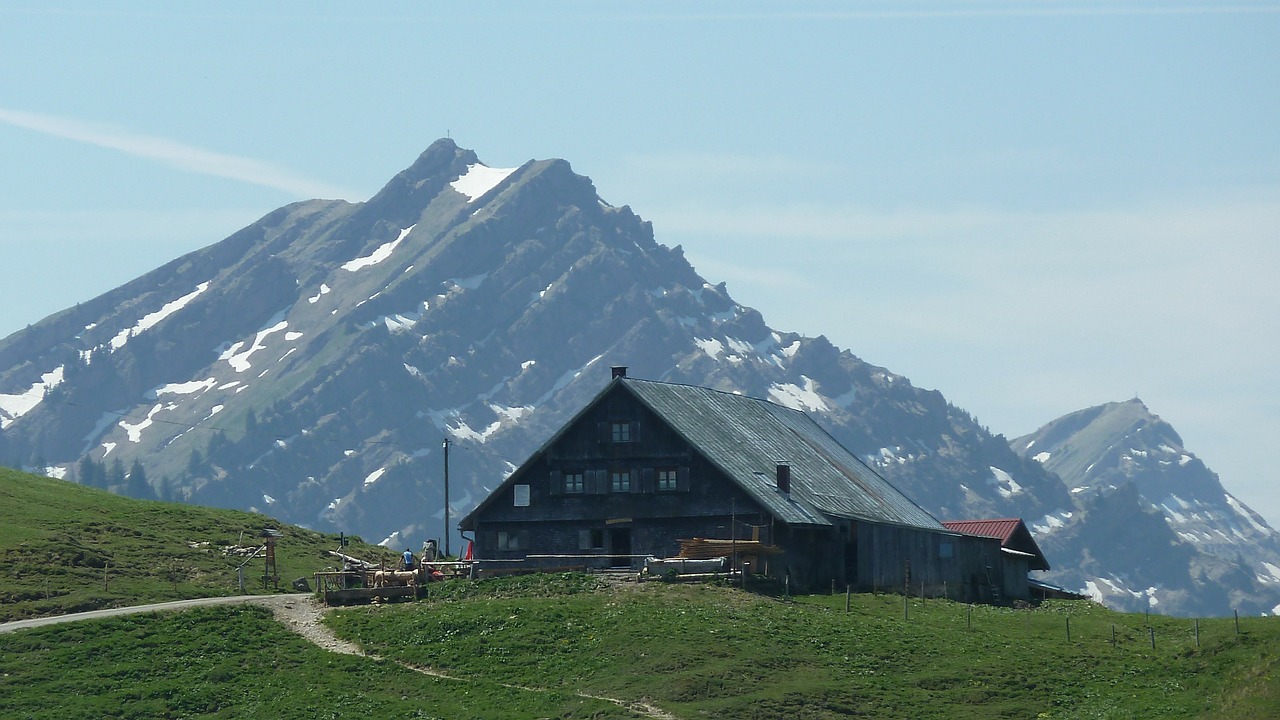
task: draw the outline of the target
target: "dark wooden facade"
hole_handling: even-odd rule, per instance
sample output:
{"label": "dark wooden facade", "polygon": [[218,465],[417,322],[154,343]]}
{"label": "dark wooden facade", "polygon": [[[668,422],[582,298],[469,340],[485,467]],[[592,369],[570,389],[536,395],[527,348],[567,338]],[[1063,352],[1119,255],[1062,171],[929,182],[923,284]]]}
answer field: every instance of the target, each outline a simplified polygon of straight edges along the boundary
{"label": "dark wooden facade", "polygon": [[[789,581],[794,589],[904,590],[977,602],[1026,596],[1026,581],[1009,583],[998,540],[949,531],[850,456],[806,416],[764,401],[619,377],[459,523],[463,531],[474,532],[477,559],[517,559],[530,555],[575,556],[572,563],[603,567],[640,568],[643,557],[674,557],[683,538],[756,540],[779,549],[777,554],[760,556],[750,571]],[[857,492],[871,492],[888,517],[841,509],[860,506]],[[791,477],[779,478],[778,459]]]}
{"label": "dark wooden facade", "polygon": [[530,553],[600,556],[593,565],[639,567],[632,556],[672,557],[679,552],[679,540],[695,537],[730,538],[730,526],[738,524],[738,537],[772,543],[769,516],[742,490],[722,476],[710,463],[629,393],[615,391],[605,401],[593,405],[502,485],[462,525],[475,533],[477,551],[482,558],[515,559]]}

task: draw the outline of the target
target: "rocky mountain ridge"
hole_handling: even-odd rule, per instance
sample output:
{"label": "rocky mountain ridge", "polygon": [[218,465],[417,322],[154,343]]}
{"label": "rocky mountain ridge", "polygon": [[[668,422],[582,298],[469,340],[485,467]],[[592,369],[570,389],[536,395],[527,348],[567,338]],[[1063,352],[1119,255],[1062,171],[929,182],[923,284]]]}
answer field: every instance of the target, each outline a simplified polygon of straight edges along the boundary
{"label": "rocky mountain ridge", "polygon": [[1217,475],[1184,446],[1178,433],[1137,398],[1126,402],[1105,404],[1068,414],[1011,443],[1014,449],[1062,478],[1080,509],[1066,516],[1049,516],[1029,525],[1043,544],[1083,558],[1063,579],[1113,608],[1166,610],[1161,605],[1191,605],[1241,608],[1254,612],[1280,613],[1280,536],[1257,514],[1224,489]]}
{"label": "rocky mountain ridge", "polygon": [[[441,139],[367,202],[309,201],[285,206],[216,244],[183,256],[119,288],[0,340],[0,462],[126,489],[124,469],[139,463],[154,494],[188,502],[265,511],[294,523],[402,546],[444,534],[443,440],[451,441],[449,515],[458,519],[609,381],[609,365],[628,365],[636,377],[709,386],[772,400],[811,413],[837,438],[941,520],[1021,516],[1044,533],[1055,581],[1074,587],[1127,572],[1131,562],[1090,541],[1104,529],[1134,527],[1119,508],[1147,517],[1142,501],[1085,509],[1100,493],[1074,493],[1049,464],[1012,448],[942,396],[819,338],[773,330],[762,317],[698,275],[680,251],[657,243],[652,226],[624,206],[611,206],[563,160],[530,161],[517,168],[488,168],[471,152]],[[1161,595],[1163,612],[1200,612],[1194,592]],[[1170,588],[1199,554],[1169,554]],[[1219,603],[1209,614],[1230,612]]]}

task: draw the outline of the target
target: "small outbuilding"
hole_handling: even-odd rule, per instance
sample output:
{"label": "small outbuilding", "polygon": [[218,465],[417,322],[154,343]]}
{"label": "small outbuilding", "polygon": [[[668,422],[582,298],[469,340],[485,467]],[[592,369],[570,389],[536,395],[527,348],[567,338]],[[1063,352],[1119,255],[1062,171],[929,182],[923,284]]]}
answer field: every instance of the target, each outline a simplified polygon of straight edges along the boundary
{"label": "small outbuilding", "polygon": [[735,571],[749,559],[749,572],[788,581],[793,589],[906,590],[974,602],[988,602],[1029,596],[1024,569],[1020,582],[1011,577],[1029,564],[1021,556],[1005,552],[998,537],[950,530],[836,441],[806,414],[765,400],[701,387],[628,378],[625,368],[614,368],[613,380],[460,522],[461,530],[474,533],[476,558],[515,560],[531,555],[571,557],[588,566],[639,569],[645,557],[676,557],[695,540],[728,548]]}
{"label": "small outbuilding", "polygon": [[1016,518],[957,521],[943,521],[943,527],[967,535],[999,539],[1003,561],[1001,565],[1003,570],[1000,580],[1004,594],[1009,597],[1024,599],[1029,596],[1028,571],[1048,571],[1050,566],[1046,558],[1023,521]]}

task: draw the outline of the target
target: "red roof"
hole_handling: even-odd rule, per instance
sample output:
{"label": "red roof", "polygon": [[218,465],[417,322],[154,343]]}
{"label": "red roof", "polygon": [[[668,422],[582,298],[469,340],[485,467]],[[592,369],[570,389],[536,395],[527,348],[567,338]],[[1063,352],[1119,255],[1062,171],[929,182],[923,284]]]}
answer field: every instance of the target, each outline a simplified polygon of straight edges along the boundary
{"label": "red roof", "polygon": [[1034,570],[1050,570],[1049,564],[1030,533],[1021,519],[1007,519],[976,520],[968,521],[945,521],[941,523],[947,529],[964,534],[999,539],[1002,547],[1007,550],[1028,553],[1034,557],[1029,567]]}
{"label": "red roof", "polygon": [[996,538],[1001,540],[1002,544],[1006,546],[1022,521],[1016,518],[1011,519],[976,520],[972,521],[945,521],[941,524],[948,529],[965,534]]}

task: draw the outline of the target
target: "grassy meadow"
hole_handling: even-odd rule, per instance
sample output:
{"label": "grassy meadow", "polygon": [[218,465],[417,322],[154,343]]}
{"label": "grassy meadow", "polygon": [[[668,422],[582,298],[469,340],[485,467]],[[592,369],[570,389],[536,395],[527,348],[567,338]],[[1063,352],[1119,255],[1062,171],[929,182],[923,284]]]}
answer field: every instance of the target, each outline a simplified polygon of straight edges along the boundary
{"label": "grassy meadow", "polygon": [[469,584],[444,583],[427,601],[403,605],[339,609],[329,617],[334,629],[382,656],[470,678],[649,702],[681,718],[1280,718],[1280,619],[1242,618],[1238,636],[1232,619],[1201,620],[1198,647],[1193,620],[1118,614],[1086,601],[1050,602],[1033,609],[1011,609],[912,599],[888,595],[853,595],[846,613],[844,595],[775,599],[724,587],[654,583],[606,588],[588,576],[540,576]]}
{"label": "grassy meadow", "polygon": [[392,662],[381,662],[322,650],[273,620],[269,610],[248,606],[222,606],[179,612],[143,614],[45,627],[0,635],[0,715],[6,719],[57,720],[149,720],[157,718],[258,718],[312,720],[327,718],[512,718],[632,718],[637,716],[605,701],[580,698],[569,693],[523,691],[480,680],[462,683],[417,673]]}
{"label": "grassy meadow", "polygon": [[[260,534],[265,527],[282,528],[285,534],[277,543],[277,568],[282,590],[291,591],[290,582],[336,564],[326,551],[338,548],[338,537],[282,525],[269,517],[252,513],[127,498],[76,484],[0,467],[0,621],[189,598],[240,594],[236,569],[245,559],[224,553],[226,546],[260,546]],[[262,580],[264,562],[261,556],[245,564],[245,584],[247,593],[267,593]],[[383,548],[355,542],[347,551],[372,560],[382,555],[393,561],[394,555]]]}
{"label": "grassy meadow", "polygon": [[[640,702],[676,718],[1280,718],[1280,618],[1207,619],[1195,620],[1116,613],[1086,601],[1052,601],[1021,610],[885,595],[832,595],[785,598],[716,585],[611,583],[586,574],[544,574],[469,582],[456,580],[431,585],[429,596],[416,602],[333,609],[325,620],[339,636],[354,640],[381,660],[327,652],[288,630],[262,608],[228,606],[110,618],[0,634],[0,717],[27,718],[598,718],[654,717]],[[272,519],[253,514],[127,499],[72,484],[0,469],[1,619],[238,592],[234,559],[221,551],[225,545],[251,544]],[[278,559],[283,582],[329,566],[336,538],[285,526]],[[352,553],[370,558],[383,550],[357,543]]]}

